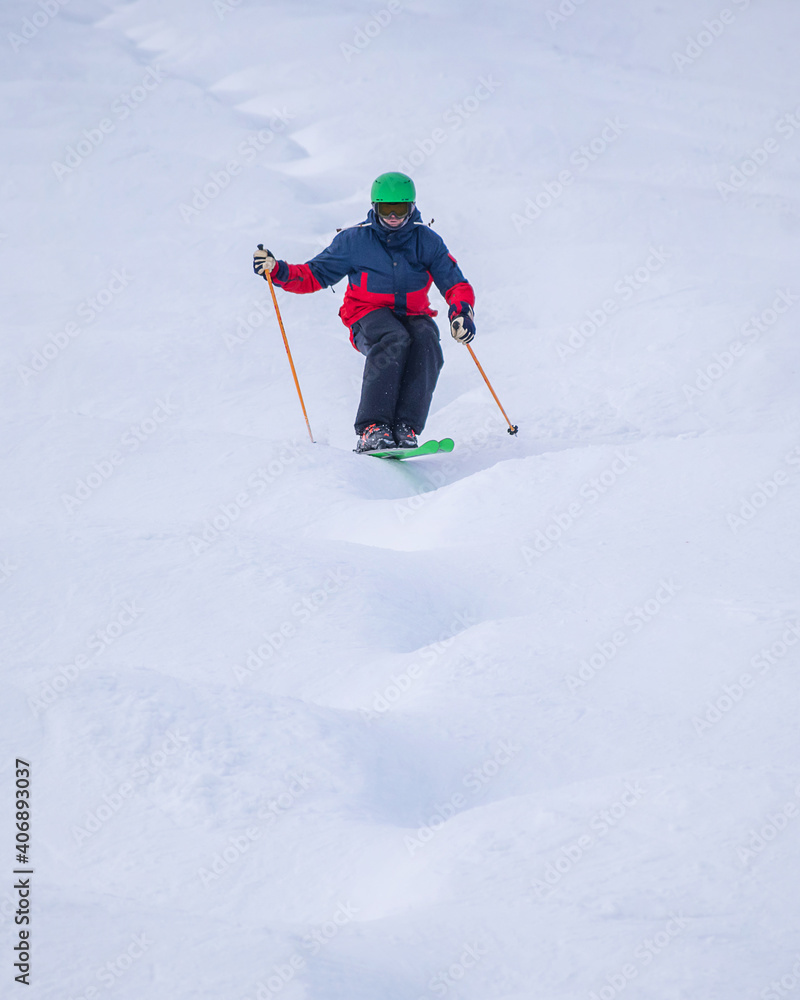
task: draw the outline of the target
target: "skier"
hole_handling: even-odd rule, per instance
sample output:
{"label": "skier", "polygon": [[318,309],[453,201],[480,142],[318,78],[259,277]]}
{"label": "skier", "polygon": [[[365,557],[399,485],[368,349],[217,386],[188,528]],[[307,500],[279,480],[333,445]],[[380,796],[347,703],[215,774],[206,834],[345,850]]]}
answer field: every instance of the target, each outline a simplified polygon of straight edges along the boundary
{"label": "skier", "polygon": [[306,263],[293,265],[275,258],[271,251],[260,248],[254,254],[254,272],[289,292],[308,293],[333,285],[347,275],[348,285],[339,315],[350,331],[351,343],[366,357],[360,402],[355,422],[358,452],[418,446],[417,436],[424,427],[443,360],[438,331],[427,294],[433,282],[448,303],[451,334],[460,343],[469,343],[476,333],[473,316],[474,292],[441,238],[420,219],[413,180],[400,172],[380,174],[371,187],[372,208],[363,222],[340,231],[327,248]]}

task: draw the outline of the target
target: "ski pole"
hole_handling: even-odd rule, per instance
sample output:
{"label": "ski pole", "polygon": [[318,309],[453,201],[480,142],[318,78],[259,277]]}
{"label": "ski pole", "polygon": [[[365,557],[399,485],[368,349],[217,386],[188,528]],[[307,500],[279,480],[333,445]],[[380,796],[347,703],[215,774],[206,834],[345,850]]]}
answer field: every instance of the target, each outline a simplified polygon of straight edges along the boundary
{"label": "ski pole", "polygon": [[[275,309],[285,348],[294,380],[303,413],[311,442],[315,443],[311,429],[292,356],[282,319],[270,272],[265,271]],[[258,244],[258,249],[264,250],[263,245]]]}
{"label": "ski pole", "polygon": [[511,435],[516,435],[518,432],[518,426],[511,423],[492,386],[469,343],[464,346],[466,346],[492,395],[508,424],[507,432]]}

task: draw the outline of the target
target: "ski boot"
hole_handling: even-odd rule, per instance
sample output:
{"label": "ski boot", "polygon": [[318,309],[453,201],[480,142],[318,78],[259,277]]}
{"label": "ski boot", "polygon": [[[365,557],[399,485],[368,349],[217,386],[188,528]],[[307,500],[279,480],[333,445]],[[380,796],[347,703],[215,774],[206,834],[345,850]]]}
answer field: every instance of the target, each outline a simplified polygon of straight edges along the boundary
{"label": "ski boot", "polygon": [[398,448],[414,448],[418,447],[418,442],[416,433],[409,423],[401,422],[394,427],[394,440]]}
{"label": "ski boot", "polygon": [[361,434],[358,439],[356,447],[356,452],[382,451],[396,447],[391,428],[385,424],[380,424],[374,423],[367,426]]}

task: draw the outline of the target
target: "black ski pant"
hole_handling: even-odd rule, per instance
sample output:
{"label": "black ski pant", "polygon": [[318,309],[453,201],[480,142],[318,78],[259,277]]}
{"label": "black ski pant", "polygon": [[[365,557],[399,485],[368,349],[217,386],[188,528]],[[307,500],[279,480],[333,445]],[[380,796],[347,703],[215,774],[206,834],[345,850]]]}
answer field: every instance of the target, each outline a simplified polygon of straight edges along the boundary
{"label": "black ski pant", "polygon": [[358,350],[366,356],[360,402],[355,423],[356,434],[360,434],[371,423],[381,423],[393,427],[405,421],[419,434],[424,428],[438,376],[444,362],[437,326],[430,316],[400,316],[387,307],[372,311],[352,326],[354,342]]}

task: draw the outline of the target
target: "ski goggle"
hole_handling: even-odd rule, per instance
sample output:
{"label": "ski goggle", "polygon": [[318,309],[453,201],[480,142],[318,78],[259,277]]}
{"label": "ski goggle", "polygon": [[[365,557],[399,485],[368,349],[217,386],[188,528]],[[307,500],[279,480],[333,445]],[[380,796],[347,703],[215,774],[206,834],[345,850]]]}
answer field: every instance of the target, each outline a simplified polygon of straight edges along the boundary
{"label": "ski goggle", "polygon": [[378,214],[384,218],[388,218],[393,215],[399,219],[404,218],[410,213],[413,203],[409,202],[388,203],[382,202],[377,202],[376,207]]}

